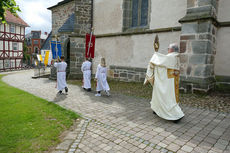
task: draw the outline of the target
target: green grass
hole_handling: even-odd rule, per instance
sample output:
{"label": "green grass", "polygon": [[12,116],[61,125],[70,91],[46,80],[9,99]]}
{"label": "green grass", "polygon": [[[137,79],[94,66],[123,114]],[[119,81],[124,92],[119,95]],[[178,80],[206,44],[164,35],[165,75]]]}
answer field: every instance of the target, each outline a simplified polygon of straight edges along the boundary
{"label": "green grass", "polygon": [[60,141],[59,135],[63,132],[72,126],[75,119],[79,117],[78,115],[70,111],[66,110],[55,104],[18,89],[17,89],[6,84],[1,80],[2,76],[0,74],[0,153],[12,153],[10,152],[24,153],[35,152],[33,153],[43,152],[49,150],[53,146],[57,145]]}
{"label": "green grass", "polygon": [[[152,86],[148,83],[147,85],[143,85],[143,83],[141,82],[128,82],[118,81],[110,79],[108,79],[108,83],[110,87],[112,93],[127,95],[129,96],[143,98],[147,99],[151,99],[152,97]],[[67,83],[75,85],[82,86],[82,81],[80,80],[68,80]],[[197,98],[203,98],[208,94],[195,94],[192,96],[195,96]],[[185,94],[180,92],[180,98],[182,98],[187,97],[193,95],[191,94]],[[92,89],[95,90],[96,90],[96,82],[93,80],[91,80]]]}
{"label": "green grass", "polygon": [[[113,80],[108,80],[108,83],[110,87],[112,93],[122,94],[130,96],[138,97],[142,98],[151,99],[152,95],[152,88],[150,84],[144,85],[142,84],[144,83],[136,82],[124,82]],[[80,80],[69,80],[68,83],[70,84],[79,85],[77,86],[82,86],[82,81]],[[93,79],[91,82],[92,88],[94,91],[96,88],[96,83]]]}

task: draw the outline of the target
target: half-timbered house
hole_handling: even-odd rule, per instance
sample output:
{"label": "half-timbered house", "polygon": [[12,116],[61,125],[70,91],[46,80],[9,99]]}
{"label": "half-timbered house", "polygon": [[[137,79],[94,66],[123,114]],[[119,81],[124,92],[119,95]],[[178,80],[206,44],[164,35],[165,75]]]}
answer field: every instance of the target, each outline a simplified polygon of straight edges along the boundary
{"label": "half-timbered house", "polygon": [[6,18],[7,24],[0,24],[0,71],[10,70],[19,69],[22,67],[23,51],[23,45],[25,37],[25,28],[28,27],[28,24],[19,17],[20,16],[17,17],[12,14],[8,11],[6,11]]}

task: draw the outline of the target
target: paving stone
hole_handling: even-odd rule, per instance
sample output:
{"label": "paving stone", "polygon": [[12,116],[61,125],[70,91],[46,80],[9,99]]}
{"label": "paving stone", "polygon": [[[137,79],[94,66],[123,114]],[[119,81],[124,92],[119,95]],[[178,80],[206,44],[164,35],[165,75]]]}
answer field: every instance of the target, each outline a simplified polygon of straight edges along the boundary
{"label": "paving stone", "polygon": [[[64,141],[57,146],[60,148],[67,151],[70,146],[73,142],[77,144],[80,143],[77,152],[97,152],[102,151],[111,152],[159,152],[159,150],[164,152],[168,151],[179,152],[200,152],[204,153],[209,151],[220,152],[227,151],[229,150],[230,128],[230,114],[209,110],[208,107],[213,105],[218,101],[218,111],[229,111],[230,105],[221,105],[227,103],[223,102],[230,99],[229,97],[214,96],[206,97],[206,99],[200,98],[199,105],[201,104],[203,109],[192,107],[197,103],[197,99],[191,96],[188,98],[186,94],[182,99],[182,104],[185,99],[188,105],[182,105],[182,110],[183,110],[186,115],[182,123],[176,124],[164,120],[156,116],[152,115],[152,111],[149,106],[149,100],[133,97],[115,94],[112,93],[111,97],[95,97],[93,93],[85,93],[80,87],[72,85],[68,85],[69,89],[69,93],[66,97],[56,96],[55,81],[50,81],[44,78],[33,80],[31,78],[33,71],[25,71],[25,73],[17,73],[3,77],[3,80],[9,84],[52,102],[53,102],[67,109],[69,109],[79,113],[89,120],[84,123],[84,121],[80,123],[84,127],[69,132],[66,138],[69,142]],[[80,136],[78,141],[75,136]],[[49,91],[51,92],[43,92],[43,90]],[[191,100],[191,106],[189,103]]]}
{"label": "paving stone", "polygon": [[97,147],[104,148],[108,145],[106,144],[102,143],[104,144],[102,144]]}
{"label": "paving stone", "polygon": [[159,143],[158,144],[158,145],[164,148],[168,146],[167,145],[161,142]]}
{"label": "paving stone", "polygon": [[52,153],[66,153],[66,151],[54,150],[56,151],[52,151]]}
{"label": "paving stone", "polygon": [[108,151],[113,148],[109,146],[104,147],[106,148],[102,148],[106,151]]}
{"label": "paving stone", "polygon": [[68,150],[68,149],[72,143],[74,141],[72,140],[65,140],[57,146],[56,149],[63,150]]}
{"label": "paving stone", "polygon": [[187,145],[185,145],[181,148],[183,151],[190,152],[194,149],[193,148]]}
{"label": "paving stone", "polygon": [[144,144],[140,144],[138,147],[142,149],[143,149],[147,146]]}
{"label": "paving stone", "polygon": [[172,143],[170,144],[166,147],[167,149],[175,152],[179,150],[180,146],[179,146],[176,144]]}
{"label": "paving stone", "polygon": [[146,152],[150,152],[154,149],[152,147],[148,146],[144,149]]}

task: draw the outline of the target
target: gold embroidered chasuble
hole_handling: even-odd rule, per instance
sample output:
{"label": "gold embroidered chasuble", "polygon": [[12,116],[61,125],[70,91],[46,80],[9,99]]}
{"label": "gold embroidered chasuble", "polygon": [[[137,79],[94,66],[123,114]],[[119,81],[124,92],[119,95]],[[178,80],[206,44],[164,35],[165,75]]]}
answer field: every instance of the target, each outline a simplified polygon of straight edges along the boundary
{"label": "gold embroidered chasuble", "polygon": [[180,66],[179,59],[179,54],[177,53],[170,53],[166,55],[156,52],[151,59],[149,64],[147,68],[146,78],[144,84],[148,83],[149,82],[153,87],[152,99],[150,103],[152,108],[154,112],[155,111],[157,115],[165,119],[170,120],[175,120],[180,118],[184,116],[184,115],[181,109],[178,104],[179,100],[179,64]]}

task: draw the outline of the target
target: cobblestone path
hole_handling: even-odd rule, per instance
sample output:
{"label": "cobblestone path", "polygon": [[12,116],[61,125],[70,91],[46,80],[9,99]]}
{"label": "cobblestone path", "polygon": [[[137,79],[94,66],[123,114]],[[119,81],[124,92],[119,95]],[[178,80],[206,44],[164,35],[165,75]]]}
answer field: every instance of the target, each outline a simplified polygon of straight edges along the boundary
{"label": "cobblestone path", "polygon": [[57,95],[57,90],[53,87],[55,87],[56,82],[44,78],[36,79],[32,79],[33,71],[16,72],[10,75],[3,77],[3,80],[9,84],[38,96],[81,114],[83,118],[77,128],[69,133],[64,139],[63,142],[56,147],[55,153],[73,152],[80,153],[84,152],[89,153],[93,152],[106,153],[116,153],[120,152],[123,153],[134,152],[138,153],[147,152],[152,152],[156,153],[161,152],[167,153],[174,152],[182,153],[187,152],[213,153],[220,152],[230,153],[230,114],[217,112],[198,108],[182,106],[182,108],[186,116],[177,124],[164,120],[153,114],[148,100],[120,95],[111,95],[109,98],[104,95],[101,97],[95,97],[93,92],[89,93],[84,92],[81,88],[77,86],[69,85],[69,95]]}

